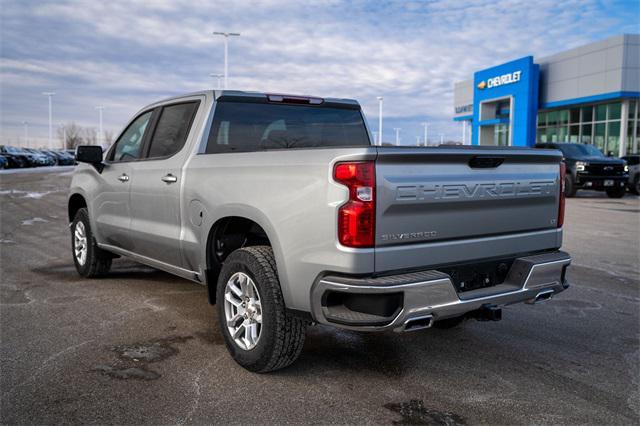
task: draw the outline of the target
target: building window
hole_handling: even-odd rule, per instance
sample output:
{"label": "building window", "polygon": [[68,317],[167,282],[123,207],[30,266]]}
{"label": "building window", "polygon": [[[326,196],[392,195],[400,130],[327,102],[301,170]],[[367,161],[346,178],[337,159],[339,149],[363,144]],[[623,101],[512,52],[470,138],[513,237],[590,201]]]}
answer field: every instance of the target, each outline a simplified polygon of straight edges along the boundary
{"label": "building window", "polygon": [[619,155],[620,141],[620,121],[608,121],[607,143],[606,148],[606,153],[615,156]]}
{"label": "building window", "polygon": [[[622,102],[613,102],[579,107],[575,108],[544,111],[539,112],[538,119],[537,139],[539,143],[548,142],[567,142],[593,144],[605,154],[613,153],[613,155],[618,155],[620,147],[620,137]],[[633,112],[629,111],[629,126],[633,128],[632,132],[636,132],[636,123],[637,101],[631,101]],[[629,138],[628,145],[628,152],[632,152],[632,146],[635,141]]]}
{"label": "building window", "polygon": [[606,122],[604,123],[596,123],[595,127],[593,143],[598,149],[604,153],[606,151],[605,148],[606,123]]}

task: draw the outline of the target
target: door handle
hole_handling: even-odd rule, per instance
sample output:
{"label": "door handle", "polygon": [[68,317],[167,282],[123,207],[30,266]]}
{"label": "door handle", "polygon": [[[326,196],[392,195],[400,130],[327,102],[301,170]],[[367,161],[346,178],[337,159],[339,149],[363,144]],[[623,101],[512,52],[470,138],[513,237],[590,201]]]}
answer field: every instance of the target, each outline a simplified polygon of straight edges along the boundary
{"label": "door handle", "polygon": [[161,178],[162,181],[168,184],[177,182],[178,178],[175,176],[169,173]]}
{"label": "door handle", "polygon": [[122,175],[118,177],[118,180],[122,181],[120,182],[125,182],[129,181],[129,176],[123,173]]}

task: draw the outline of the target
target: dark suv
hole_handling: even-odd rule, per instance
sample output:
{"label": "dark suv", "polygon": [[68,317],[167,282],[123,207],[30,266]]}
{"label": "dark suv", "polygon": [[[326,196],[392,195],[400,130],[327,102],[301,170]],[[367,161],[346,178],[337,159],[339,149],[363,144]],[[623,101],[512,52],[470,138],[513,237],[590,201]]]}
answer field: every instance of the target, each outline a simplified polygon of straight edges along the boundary
{"label": "dark suv", "polygon": [[536,145],[536,148],[551,149],[559,149],[563,154],[566,166],[565,191],[566,197],[574,197],[578,189],[587,189],[605,191],[610,198],[620,198],[625,195],[628,178],[628,167],[625,161],[617,158],[605,156],[602,152],[592,145],[575,143],[544,143]]}

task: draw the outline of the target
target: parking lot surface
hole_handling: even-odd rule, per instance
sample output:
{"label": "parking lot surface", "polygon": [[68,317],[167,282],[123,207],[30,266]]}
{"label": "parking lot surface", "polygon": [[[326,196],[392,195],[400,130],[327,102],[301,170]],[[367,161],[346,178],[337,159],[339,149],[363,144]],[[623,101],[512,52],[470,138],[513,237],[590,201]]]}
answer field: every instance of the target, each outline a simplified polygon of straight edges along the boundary
{"label": "parking lot surface", "polygon": [[533,306],[517,304],[504,309],[502,322],[483,323],[471,321],[452,331],[430,329],[411,333],[359,334],[318,326],[310,327],[302,356],[291,368],[265,375],[251,374],[234,363],[225,348],[213,307],[208,305],[203,286],[119,258],[107,278],[92,281],[77,276],[72,261],[65,204],[71,169],[0,175],[0,360],[1,424],[81,423],[154,424],[214,423],[302,423],[521,424],[525,423],[638,424],[640,417],[640,298],[639,288],[640,200],[636,196],[612,201],[599,193],[585,192],[567,202],[565,248],[575,259],[570,271],[571,288],[549,302]]}

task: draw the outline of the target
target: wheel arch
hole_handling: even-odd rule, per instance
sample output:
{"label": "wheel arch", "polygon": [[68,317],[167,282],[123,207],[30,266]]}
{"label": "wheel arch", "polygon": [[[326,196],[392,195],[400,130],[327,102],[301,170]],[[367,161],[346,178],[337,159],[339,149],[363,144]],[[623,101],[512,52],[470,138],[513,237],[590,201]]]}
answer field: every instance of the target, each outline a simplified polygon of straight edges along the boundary
{"label": "wheel arch", "polygon": [[69,197],[68,204],[68,219],[69,223],[73,222],[73,221],[78,210],[82,208],[88,208],[86,200],[82,194],[78,193],[74,193]]}
{"label": "wheel arch", "polygon": [[276,258],[276,266],[280,266],[278,260],[280,251],[275,233],[268,223],[253,215],[243,214],[230,214],[218,218],[209,228],[206,239],[205,254],[206,269],[205,275],[210,305],[216,303],[216,292],[217,280],[224,260],[234,251],[238,248],[259,245],[267,245],[271,247]]}

